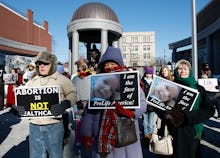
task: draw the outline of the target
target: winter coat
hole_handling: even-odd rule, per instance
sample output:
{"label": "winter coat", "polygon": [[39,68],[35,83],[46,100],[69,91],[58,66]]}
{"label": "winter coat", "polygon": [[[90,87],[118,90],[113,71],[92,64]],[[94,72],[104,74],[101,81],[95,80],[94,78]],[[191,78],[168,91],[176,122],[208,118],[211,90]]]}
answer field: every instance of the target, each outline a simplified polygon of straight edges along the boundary
{"label": "winter coat", "polygon": [[196,158],[200,155],[196,155],[200,152],[198,147],[201,141],[197,138],[195,138],[196,133],[195,129],[194,124],[196,124],[204,122],[210,118],[214,113],[214,109],[207,95],[207,93],[203,87],[198,85],[198,90],[200,93],[201,97],[201,101],[200,105],[199,110],[193,111],[184,111],[185,116],[185,120],[183,124],[180,127],[176,128],[173,127],[170,122],[166,122],[165,118],[161,117],[163,121],[162,122],[162,126],[160,130],[159,128],[158,134],[162,136],[164,132],[164,123],[166,123],[167,126],[168,124],[169,133],[172,135],[173,139],[174,155],[168,156],[159,155],[156,157],[161,158],[175,158]]}
{"label": "winter coat", "polygon": [[22,75],[20,74],[18,74],[18,80],[16,84],[9,84],[8,86],[6,100],[5,108],[15,105],[15,92],[14,94],[15,88],[16,88],[21,85],[22,85],[23,79],[22,80]]}
{"label": "winter coat", "polygon": [[90,77],[88,76],[87,76],[83,78],[81,78],[77,75],[78,76],[75,76],[72,80],[73,85],[76,87],[77,97],[77,101],[82,101],[89,100],[89,81]]}
{"label": "winter coat", "polygon": [[194,125],[195,124],[201,123],[207,120],[214,115],[214,108],[209,100],[209,97],[208,99],[207,94],[204,88],[198,85],[198,90],[200,93],[201,97],[201,101],[200,105],[199,110],[193,111],[185,111],[185,120],[187,120],[181,127],[177,128],[173,128],[173,132],[172,130],[174,141],[174,151],[176,155],[176,158],[196,158],[196,154],[200,140],[195,138],[194,138],[196,134],[195,130]]}
{"label": "winter coat", "polygon": [[[143,158],[141,145],[140,140],[140,135],[139,130],[138,119],[146,110],[147,106],[144,93],[140,87],[140,108],[136,109],[134,109],[135,119],[136,134],[137,134],[138,141],[130,145],[124,147],[120,147],[120,148],[115,147],[110,154],[107,155],[107,158]],[[102,110],[88,110],[82,118],[82,124],[85,128],[81,128],[81,135],[88,137],[92,137],[91,136],[95,139],[94,146],[93,150],[91,154],[91,158],[100,158],[100,154],[97,151],[97,139],[100,126]],[[124,66],[123,61],[120,50],[116,48],[108,47],[106,51],[103,55],[101,60],[99,64],[99,68],[102,69],[105,66],[101,65],[107,61],[112,61],[116,62],[119,66]]]}
{"label": "winter coat", "polygon": [[[75,105],[76,101],[76,91],[70,79],[69,79],[63,75],[56,71],[56,72],[49,76],[44,77],[40,76],[36,76],[31,80],[27,82],[26,86],[28,87],[32,87],[49,86],[59,86],[60,88],[60,99],[61,101],[66,99],[71,101],[71,105]],[[38,118],[30,120],[31,123],[42,125],[56,123],[58,120],[50,118]]]}

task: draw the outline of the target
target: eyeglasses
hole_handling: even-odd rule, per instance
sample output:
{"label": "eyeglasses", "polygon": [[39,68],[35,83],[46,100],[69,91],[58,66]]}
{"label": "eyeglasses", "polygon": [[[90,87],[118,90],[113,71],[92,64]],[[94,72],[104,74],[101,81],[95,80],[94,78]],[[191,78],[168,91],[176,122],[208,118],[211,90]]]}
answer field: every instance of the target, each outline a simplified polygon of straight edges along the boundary
{"label": "eyeglasses", "polygon": [[49,65],[51,63],[47,63],[40,61],[36,63],[37,66],[44,65]]}

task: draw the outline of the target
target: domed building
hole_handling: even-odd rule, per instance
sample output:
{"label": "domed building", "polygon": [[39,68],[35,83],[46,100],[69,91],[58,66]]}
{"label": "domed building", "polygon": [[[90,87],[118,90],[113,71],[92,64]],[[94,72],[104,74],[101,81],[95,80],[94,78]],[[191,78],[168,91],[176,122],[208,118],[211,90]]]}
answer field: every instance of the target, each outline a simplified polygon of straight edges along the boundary
{"label": "domed building", "polygon": [[101,54],[106,50],[107,46],[111,46],[114,42],[118,41],[118,47],[121,48],[121,44],[120,40],[119,40],[122,35],[123,30],[120,24],[117,16],[112,9],[104,4],[95,2],[90,2],[92,3],[87,3],[79,7],[75,12],[72,17],[70,22],[67,27],[67,31],[69,40],[69,48],[71,52],[70,66],[70,70],[71,74],[75,73],[76,72],[76,68],[74,64],[76,60],[78,60],[79,56],[78,51],[79,53],[79,42],[82,42],[86,44],[87,50],[89,49],[92,43],[100,43],[101,45]]}

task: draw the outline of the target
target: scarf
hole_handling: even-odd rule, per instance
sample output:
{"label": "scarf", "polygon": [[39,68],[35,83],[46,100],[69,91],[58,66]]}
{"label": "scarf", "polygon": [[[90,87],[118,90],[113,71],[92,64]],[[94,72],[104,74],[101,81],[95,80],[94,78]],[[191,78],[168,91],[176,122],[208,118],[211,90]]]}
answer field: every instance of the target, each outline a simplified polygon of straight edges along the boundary
{"label": "scarf", "polygon": [[91,74],[89,70],[87,69],[84,71],[80,71],[82,72],[78,71],[77,74],[78,76],[82,78],[87,76]]}
{"label": "scarf", "polygon": [[[99,131],[98,142],[98,151],[100,154],[101,158],[105,158],[114,148],[115,147],[117,130],[117,123],[116,125],[117,117],[116,110],[112,109],[106,109],[108,110],[104,110],[101,121],[101,126]],[[129,69],[123,66],[117,66],[112,68],[101,69],[102,72],[102,69],[104,73],[117,72],[125,71]]]}
{"label": "scarf", "polygon": [[[180,78],[178,74],[177,69],[174,72],[174,82],[185,85],[192,88],[197,89],[198,87],[197,88],[197,83],[193,75],[192,70],[191,68],[190,70],[190,74],[188,78]],[[194,138],[197,139],[201,139],[202,134],[204,127],[203,128],[203,123],[198,123],[200,124],[195,124],[194,126],[196,133],[196,134]],[[201,95],[199,94],[195,102],[192,110],[194,111],[199,109],[199,106],[201,102]]]}
{"label": "scarf", "polygon": [[102,158],[103,157],[106,157],[101,155],[106,155],[110,153],[113,149],[115,145],[116,134],[117,130],[116,131],[117,126],[116,124],[117,116],[116,111],[112,109],[108,109],[103,111],[105,112],[103,113],[101,125],[99,133],[98,142],[98,150]]}
{"label": "scarf", "polygon": [[115,66],[117,67],[109,68],[105,68],[104,71],[105,73],[116,72],[128,71],[128,68],[123,66]]}

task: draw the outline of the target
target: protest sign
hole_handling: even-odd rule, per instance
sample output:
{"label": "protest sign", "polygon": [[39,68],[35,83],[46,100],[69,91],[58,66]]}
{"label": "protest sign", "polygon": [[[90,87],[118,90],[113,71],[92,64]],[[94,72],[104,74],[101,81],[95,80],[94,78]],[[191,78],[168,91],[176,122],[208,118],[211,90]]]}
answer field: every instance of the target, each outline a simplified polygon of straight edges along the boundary
{"label": "protest sign", "polygon": [[18,80],[18,74],[3,74],[3,78],[4,84],[7,84],[5,85],[10,84],[16,84]]}
{"label": "protest sign", "polygon": [[198,84],[204,87],[206,91],[213,92],[219,92],[219,90],[215,88],[218,86],[218,82],[217,78],[209,78],[207,79],[198,79]]}
{"label": "protest sign", "polygon": [[114,105],[115,101],[119,102],[123,107],[129,109],[138,108],[140,107],[139,102],[140,104],[139,83],[139,76],[137,71],[129,71],[125,72],[119,72],[102,74],[90,75],[90,90],[89,109],[114,109],[115,107]]}
{"label": "protest sign", "polygon": [[175,106],[181,106],[182,110],[186,109],[188,110],[192,110],[194,104],[199,93],[197,90],[186,86],[182,85],[176,83],[165,79],[155,75],[149,91],[148,95],[146,99],[147,103],[162,110],[170,110]]}
{"label": "protest sign", "polygon": [[15,88],[16,101],[16,105],[18,106],[22,106],[25,108],[25,112],[23,116],[22,114],[22,117],[54,117],[51,112],[50,110],[52,105],[60,103],[60,90],[59,86],[42,86],[40,87],[21,87]]}

